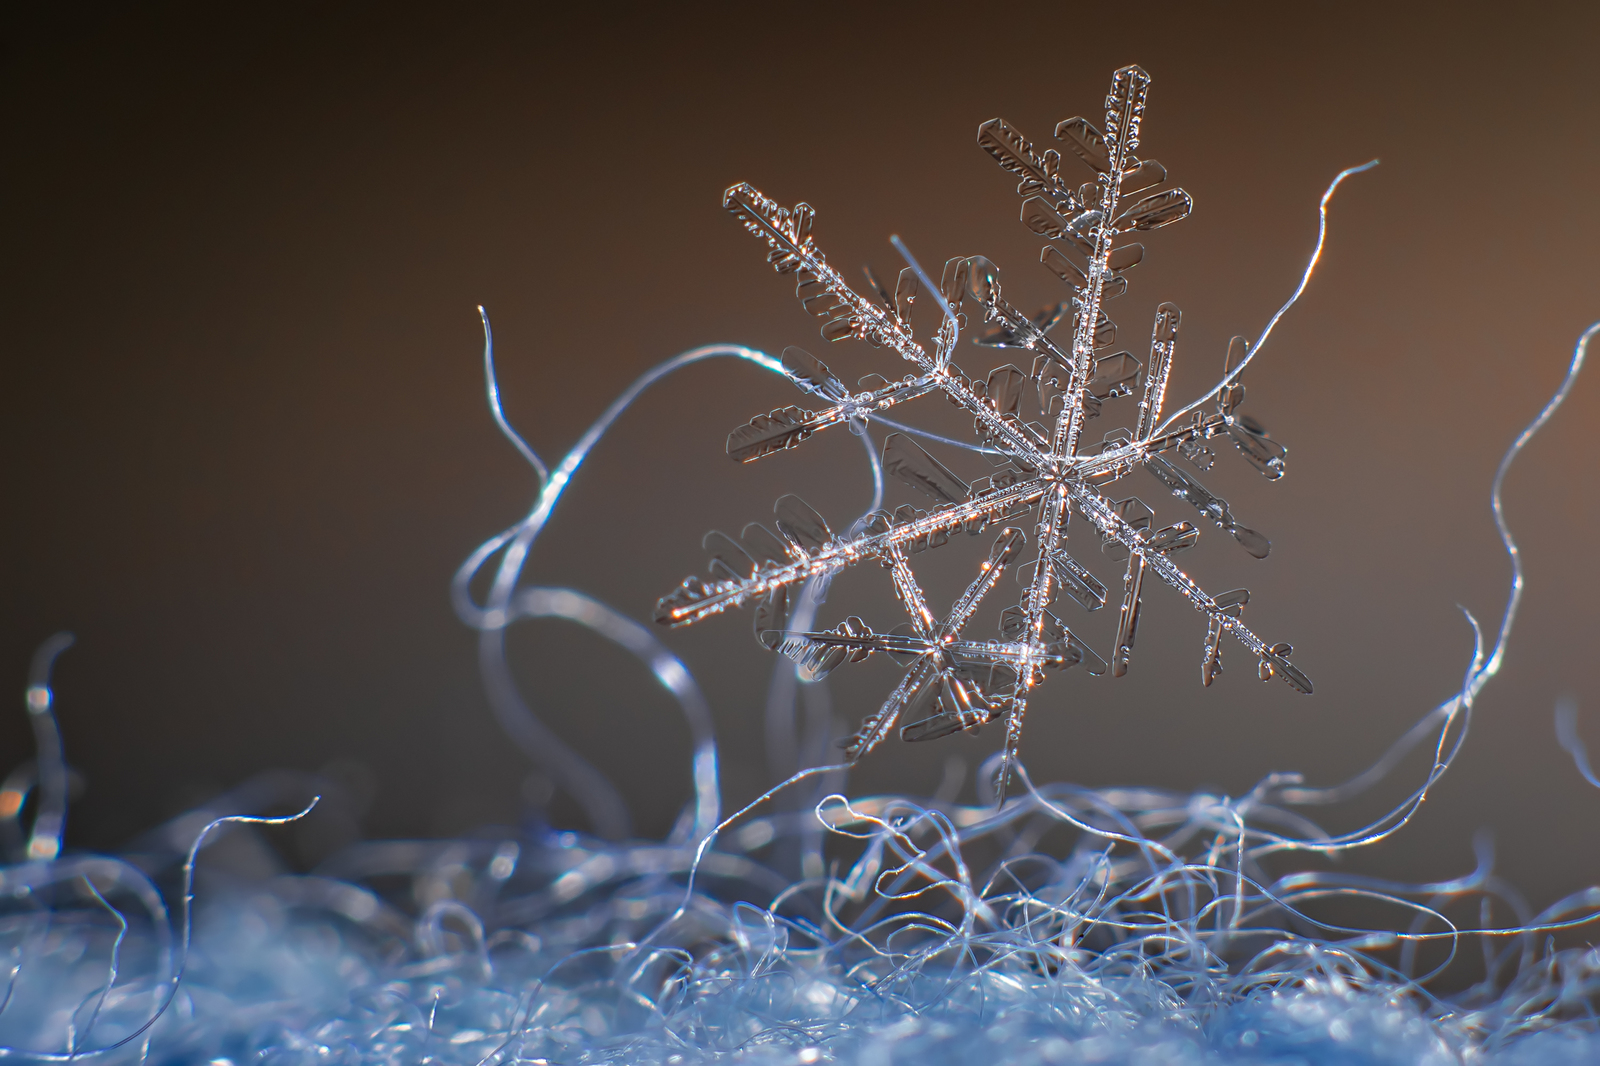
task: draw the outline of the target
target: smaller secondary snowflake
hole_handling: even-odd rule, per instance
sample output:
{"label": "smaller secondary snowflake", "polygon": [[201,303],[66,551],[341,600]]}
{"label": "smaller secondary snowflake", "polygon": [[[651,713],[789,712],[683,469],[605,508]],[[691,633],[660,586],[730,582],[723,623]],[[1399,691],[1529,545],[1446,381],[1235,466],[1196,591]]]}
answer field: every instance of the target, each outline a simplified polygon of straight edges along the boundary
{"label": "smaller secondary snowflake", "polygon": [[[1096,356],[1115,342],[1116,328],[1101,306],[1127,289],[1125,273],[1143,259],[1142,244],[1115,242],[1124,233],[1157,229],[1187,217],[1193,203],[1155,160],[1135,157],[1150,76],[1131,65],[1112,77],[1103,132],[1081,117],[1060,122],[1054,133],[1093,176],[1075,188],[1060,175],[1061,153],[1040,153],[1014,128],[998,118],[979,126],[979,144],[1020,181],[1023,224],[1048,239],[1040,261],[1074,290],[1072,298],[1028,317],[1002,298],[997,269],[983,256],[949,260],[939,289],[941,318],[930,353],[914,340],[908,316],[919,289],[916,269],[902,270],[893,295],[867,274],[877,300],[858,295],[825,260],[810,234],[815,211],[804,202],[788,210],[745,183],[728,189],[723,204],[769,248],[768,263],[797,279],[796,293],[830,342],[854,338],[891,349],[916,368],[898,382],[869,374],[853,393],[822,362],[799,348],[786,349],[782,363],[797,386],[829,404],[819,411],[788,407],[758,416],[729,435],[728,454],[743,463],[787,449],[830,425],[865,422],[901,402],[937,392],[972,414],[978,442],[1001,464],[993,474],[968,485],[903,432],[884,440],[883,470],[937,501],[929,512],[907,506],[873,513],[842,537],[796,495],[775,504],[776,533],[754,522],[736,539],[712,531],[704,542],[712,554],[710,579],[692,576],[657,604],[656,621],[678,627],[753,602],[757,640],[793,659],[808,680],[880,651],[908,666],[900,684],[844,745],[852,761],[878,745],[899,723],[903,740],[926,740],[1004,720],[1007,754],[998,779],[1002,792],[1014,761],[1029,695],[1049,672],[1080,664],[1100,675],[1108,666],[1051,611],[1060,591],[1091,612],[1107,604],[1107,586],[1065,549],[1071,517],[1083,519],[1103,554],[1125,565],[1120,613],[1109,670],[1124,675],[1132,653],[1146,578],[1153,573],[1208,618],[1200,675],[1208,686],[1221,670],[1220,640],[1228,633],[1256,655],[1261,680],[1278,677],[1305,694],[1312,684],[1288,659],[1290,644],[1267,644],[1240,621],[1247,590],[1209,595],[1171,560],[1200,535],[1189,521],[1154,529],[1152,510],[1135,496],[1114,500],[1106,488],[1142,468],[1261,559],[1271,550],[1267,538],[1235,521],[1228,504],[1164,456],[1172,452],[1204,472],[1214,461],[1206,440],[1223,434],[1269,480],[1282,476],[1286,450],[1250,418],[1235,413],[1245,393],[1236,383],[1216,393],[1215,411],[1160,422],[1181,312],[1169,302],[1158,306],[1147,363],[1126,352]],[[868,559],[887,567],[910,623],[879,633],[853,615],[831,631],[786,630],[801,585]],[[961,531],[976,535],[992,527],[999,532],[974,581],[941,618],[929,604],[908,560]],[[960,327],[978,311],[987,327],[975,343],[1034,353],[1030,373],[1010,364],[971,379],[952,361]],[[1023,565],[1024,596],[1001,614],[999,640],[967,635],[966,626],[1008,568]],[[1143,378],[1135,424],[1086,444],[1082,430],[1109,398],[1132,395]],[[1048,334],[1071,314],[1072,340],[1064,350]],[[1240,365],[1249,344],[1236,336],[1229,347],[1227,370]],[[1025,564],[1024,516],[1030,519],[1038,555]]]}

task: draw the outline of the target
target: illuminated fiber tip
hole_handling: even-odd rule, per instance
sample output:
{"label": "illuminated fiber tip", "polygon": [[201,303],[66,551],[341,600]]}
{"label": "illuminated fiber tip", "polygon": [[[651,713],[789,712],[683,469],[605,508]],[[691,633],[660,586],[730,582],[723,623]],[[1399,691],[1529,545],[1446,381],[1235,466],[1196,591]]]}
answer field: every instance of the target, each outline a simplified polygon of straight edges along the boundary
{"label": "illuminated fiber tip", "polygon": [[[1377,162],[1341,171],[1321,198],[1318,242],[1298,288],[1254,343],[1235,336],[1223,358],[1224,379],[1211,392],[1162,421],[1182,314],[1171,302],[1158,306],[1145,359],[1117,348],[1118,328],[1104,306],[1124,293],[1146,247],[1131,239],[1186,219],[1194,203],[1157,160],[1136,154],[1151,78],[1132,65],[1115,72],[1102,124],[1074,116],[1055,127],[1059,147],[1041,151],[1001,118],[980,125],[977,144],[1016,179],[1023,225],[1045,240],[1039,262],[1066,285],[1062,299],[1030,315],[1003,297],[998,267],[983,256],[949,258],[937,285],[897,235],[890,241],[906,263],[891,288],[867,267],[860,292],[826,259],[813,231],[817,212],[806,202],[787,208],[747,183],[729,187],[722,203],[768,249],[767,263],[796,283],[796,295],[830,342],[858,341],[884,354],[847,350],[848,373],[795,346],[784,350],[783,370],[818,407],[787,406],[756,416],[728,436],[728,456],[745,463],[792,449],[829,426],[886,423],[881,471],[931,500],[927,508],[875,509],[841,535],[797,495],[778,499],[771,527],[753,521],[737,536],[708,532],[709,576],[691,576],[658,603],[655,620],[670,627],[692,624],[733,607],[752,606],[756,640],[795,661],[802,680],[817,681],[841,665],[882,653],[905,664],[903,680],[843,744],[852,763],[896,731],[906,741],[930,740],[999,723],[1007,737],[996,790],[1003,802],[1031,693],[1051,673],[1079,666],[1092,675],[1124,676],[1130,668],[1147,583],[1167,583],[1201,614],[1206,632],[1200,680],[1209,687],[1223,671],[1222,635],[1245,645],[1263,682],[1277,677],[1307,695],[1313,684],[1290,660],[1291,644],[1264,640],[1240,620],[1248,590],[1208,594],[1174,562],[1202,532],[1188,519],[1157,526],[1154,509],[1123,483],[1140,472],[1154,479],[1138,487],[1184,501],[1258,560],[1270,554],[1269,538],[1236,519],[1228,503],[1199,482],[1216,458],[1207,442],[1222,437],[1269,481],[1283,476],[1287,449],[1241,408],[1245,392],[1238,375],[1304,290],[1322,250],[1328,201],[1342,180]],[[817,625],[802,587],[867,560],[884,566],[909,623],[879,631],[853,615],[828,628]],[[994,539],[974,581],[946,613],[931,606],[910,560],[962,533]],[[889,421],[884,414],[904,402],[939,394],[972,417],[975,441],[965,444]],[[1120,602],[1104,656],[1062,620],[1067,599],[1091,614],[1116,600],[1107,562],[1121,570]],[[978,349],[1010,349],[1028,358],[970,374],[957,361],[963,324]],[[988,472],[960,474],[911,438],[913,434],[986,455]],[[1015,599],[1000,613],[998,640],[974,628],[983,601]],[[1022,592],[997,591],[1008,567],[1021,579]],[[920,297],[934,304],[934,315],[912,313]],[[1090,433],[1098,417],[1119,428]],[[913,319],[931,332],[920,342]]]}
{"label": "illuminated fiber tip", "polygon": [[30,781],[18,780],[16,772],[0,788],[0,819],[13,824],[6,825],[9,835],[18,831],[13,827],[30,790],[35,791],[37,799],[32,828],[28,835],[25,851],[28,860],[54,860],[61,851],[68,806],[68,776],[59,728],[55,715],[51,678],[57,658],[76,641],[72,633],[60,632],[49,637],[38,647],[32,659],[25,699],[37,754]]}

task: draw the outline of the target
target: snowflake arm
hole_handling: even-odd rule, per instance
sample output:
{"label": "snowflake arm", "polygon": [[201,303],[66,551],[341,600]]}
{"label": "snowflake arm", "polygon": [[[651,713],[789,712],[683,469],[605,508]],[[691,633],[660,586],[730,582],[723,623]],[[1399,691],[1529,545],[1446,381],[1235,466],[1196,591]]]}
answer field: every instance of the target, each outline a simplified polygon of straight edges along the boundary
{"label": "snowflake arm", "polygon": [[1038,443],[1027,438],[973,392],[970,385],[947,369],[949,353],[941,348],[932,358],[914,340],[909,327],[898,313],[890,312],[855,293],[826,261],[809,232],[815,210],[802,202],[792,210],[784,208],[749,185],[742,183],[727,190],[723,203],[750,232],[764,239],[770,248],[768,260],[780,274],[794,273],[797,277],[796,294],[808,312],[822,319],[821,336],[833,342],[857,338],[877,346],[889,347],[933,379],[953,402],[973,413],[990,433],[1020,453],[1040,461],[1045,457]]}
{"label": "snowflake arm", "polygon": [[[672,626],[689,625],[733,607],[739,607],[769,593],[869,559],[880,560],[893,548],[917,553],[947,543],[951,534],[964,529],[975,532],[1007,516],[1028,510],[1047,489],[1040,479],[999,486],[971,499],[930,512],[919,512],[899,519],[877,511],[864,531],[852,537],[836,537],[809,549],[794,534],[786,533],[783,543],[788,561],[773,559],[749,573],[708,581],[693,575],[657,604],[655,621]],[[740,545],[752,544],[758,534],[747,529],[747,534],[740,537]],[[756,530],[766,529],[753,523]]]}

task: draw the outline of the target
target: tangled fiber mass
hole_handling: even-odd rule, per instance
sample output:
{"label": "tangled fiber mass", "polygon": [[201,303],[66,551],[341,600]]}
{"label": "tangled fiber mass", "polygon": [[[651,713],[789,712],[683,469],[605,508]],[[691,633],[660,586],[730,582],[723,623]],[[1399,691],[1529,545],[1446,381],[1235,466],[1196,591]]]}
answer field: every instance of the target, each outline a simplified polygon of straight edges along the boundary
{"label": "tangled fiber mass", "polygon": [[[293,822],[320,801],[328,818],[346,802],[338,783],[292,773],[265,774],[134,841],[121,856],[61,853],[68,782],[49,680],[65,634],[39,649],[26,695],[38,753],[0,786],[1,885],[0,1056],[14,1060],[246,1064],[773,1063],[1574,1063],[1600,1060],[1600,951],[1550,947],[1550,934],[1600,918],[1600,887],[1533,913],[1495,873],[1485,846],[1476,872],[1446,882],[1406,885],[1294,866],[1293,856],[1351,851],[1400,831],[1464,744],[1476,695],[1499,668],[1523,585],[1516,549],[1500,509],[1500,485],[1514,456],[1564,399],[1599,323],[1582,335],[1560,390],[1504,456],[1491,497],[1514,574],[1506,611],[1491,643],[1481,639],[1460,692],[1420,718],[1369,771],[1338,787],[1310,787],[1296,775],[1273,775],[1242,797],[1031,782],[1000,806],[982,793],[993,767],[978,770],[980,804],[829,794],[813,810],[777,811],[773,796],[838,768],[807,768],[731,817],[722,816],[711,715],[689,672],[647,629],[581,592],[518,584],[531,548],[586,454],[633,400],[658,379],[697,360],[728,355],[783,373],[779,361],[746,347],[714,346],[683,353],[636,380],[553,470],[504,422],[487,342],[486,366],[493,417],[539,475],[541,491],[528,517],[487,542],[464,563],[451,589],[458,614],[480,633],[480,661],[490,705],[509,736],[584,805],[596,833],[497,831],[457,840],[356,843],[303,876],[272,871],[262,827]],[[626,813],[609,782],[540,723],[505,664],[505,629],[525,617],[570,618],[634,652],[679,701],[695,743],[693,801],[664,842],[625,842]],[[1351,833],[1328,835],[1301,812],[1362,793],[1421,745],[1435,752],[1425,778],[1387,815]],[[1593,781],[1569,708],[1561,710],[1557,733]],[[1464,973],[1469,953],[1475,984],[1447,995],[1430,990],[1442,973]],[[495,559],[488,596],[476,603],[468,586]],[[197,884],[197,857],[214,844]]]}

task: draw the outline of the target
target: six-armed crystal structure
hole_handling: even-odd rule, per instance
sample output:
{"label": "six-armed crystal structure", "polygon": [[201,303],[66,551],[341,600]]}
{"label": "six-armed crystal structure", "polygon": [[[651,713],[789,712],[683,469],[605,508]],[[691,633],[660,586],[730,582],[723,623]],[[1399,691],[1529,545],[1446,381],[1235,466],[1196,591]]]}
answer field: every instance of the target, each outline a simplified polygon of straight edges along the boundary
{"label": "six-armed crystal structure", "polygon": [[[884,440],[881,470],[934,499],[927,512],[910,506],[872,512],[841,537],[799,497],[786,495],[775,504],[775,531],[753,522],[737,538],[709,533],[710,576],[691,576],[656,606],[657,622],[685,626],[732,607],[754,604],[756,638],[793,659],[806,680],[881,651],[908,666],[902,681],[844,744],[852,761],[876,746],[898,725],[903,740],[926,740],[1003,720],[1007,747],[998,782],[1003,797],[1030,693],[1049,672],[1078,665],[1102,675],[1108,665],[1053,612],[1060,592],[1091,612],[1108,603],[1108,586],[1067,550],[1070,519],[1077,515],[1104,556],[1125,566],[1119,620],[1108,664],[1112,676],[1126,673],[1150,575],[1174,588],[1207,619],[1200,678],[1208,686],[1221,670],[1221,639],[1228,634],[1254,653],[1262,681],[1278,677],[1305,694],[1313,685],[1289,660],[1290,644],[1265,642],[1241,621],[1247,590],[1207,594],[1173,559],[1196,542],[1200,531],[1187,520],[1155,529],[1153,510],[1133,494],[1117,499],[1114,486],[1141,468],[1260,559],[1271,550],[1267,538],[1236,521],[1228,505],[1174,460],[1208,471],[1215,457],[1205,442],[1223,435],[1269,480],[1283,476],[1286,450],[1238,408],[1245,394],[1236,377],[1250,351],[1246,338],[1232,339],[1222,382],[1208,395],[1163,420],[1163,406],[1180,324],[1180,309],[1167,302],[1157,307],[1147,361],[1113,349],[1118,331],[1102,305],[1127,291],[1126,273],[1143,259],[1144,245],[1119,239],[1185,219],[1194,203],[1156,160],[1136,157],[1150,77],[1136,65],[1114,73],[1101,130],[1080,116],[1059,123],[1054,134],[1087,170],[1082,185],[1069,183],[1057,150],[1038,151],[1010,124],[996,118],[979,126],[978,143],[1019,181],[1022,223],[1047,240],[1040,262],[1071,287],[1072,296],[1030,317],[1003,298],[996,267],[983,256],[950,259],[933,299],[942,314],[929,351],[913,338],[911,305],[932,282],[909,257],[892,294],[867,272],[872,296],[858,295],[825,259],[812,236],[812,206],[783,207],[746,183],[727,189],[723,204],[769,248],[768,261],[778,273],[796,277],[796,293],[830,342],[857,339],[896,353],[915,368],[898,382],[868,374],[853,393],[822,361],[797,347],[784,351],[783,366],[798,387],[827,404],[820,411],[791,406],[758,416],[729,435],[727,453],[744,463],[793,447],[821,429],[847,422],[857,428],[902,402],[938,392],[973,416],[977,445],[998,467],[969,485],[903,431]],[[796,608],[804,584],[869,559],[886,567],[910,622],[879,633],[853,615],[832,630],[812,631]],[[952,534],[998,531],[975,580],[942,616],[929,604],[909,557],[947,543]],[[952,360],[963,325],[982,321],[975,344],[1031,352],[1031,370],[1008,364],[971,377]],[[1026,592],[1001,614],[998,640],[965,633],[980,604],[1018,566]],[[1089,441],[1085,425],[1101,414],[1104,400],[1140,394],[1133,424]],[[1049,333],[1070,314],[1072,337],[1065,349]]]}

